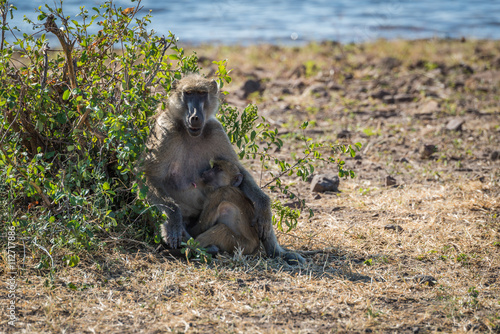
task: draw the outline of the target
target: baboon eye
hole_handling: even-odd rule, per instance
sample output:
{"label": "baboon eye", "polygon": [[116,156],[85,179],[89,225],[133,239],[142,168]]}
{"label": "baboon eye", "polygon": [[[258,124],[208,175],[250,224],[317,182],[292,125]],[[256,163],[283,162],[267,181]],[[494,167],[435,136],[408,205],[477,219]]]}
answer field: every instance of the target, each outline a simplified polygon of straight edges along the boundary
{"label": "baboon eye", "polygon": [[185,91],[185,94],[188,95],[192,95],[193,93],[193,92],[189,90],[190,91]]}

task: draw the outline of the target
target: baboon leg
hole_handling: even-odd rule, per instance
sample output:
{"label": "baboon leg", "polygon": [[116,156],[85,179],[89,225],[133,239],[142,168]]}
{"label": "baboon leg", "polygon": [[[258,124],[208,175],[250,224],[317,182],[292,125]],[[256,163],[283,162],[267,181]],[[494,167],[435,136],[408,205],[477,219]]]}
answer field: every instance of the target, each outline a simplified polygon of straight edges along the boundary
{"label": "baboon leg", "polygon": [[241,213],[237,206],[229,202],[224,201],[217,207],[216,224],[205,232],[199,235],[195,240],[200,243],[201,247],[215,246],[219,248],[220,251],[233,252],[238,248],[243,249],[243,254],[245,255],[254,253],[259,245],[258,236],[256,230],[245,224],[240,217]]}
{"label": "baboon leg", "polygon": [[197,237],[195,241],[199,242],[200,246],[204,248],[208,248],[211,246],[217,247],[219,251],[225,251],[233,254],[236,249],[241,248],[244,255],[253,254],[257,248],[258,244],[255,240],[251,240],[241,236],[234,235],[233,231],[230,228],[223,224],[217,224]]}
{"label": "baboon leg", "polygon": [[208,230],[216,224],[219,218],[218,207],[210,204],[203,210],[201,214],[198,222],[189,231],[192,236],[196,238],[199,235]]}

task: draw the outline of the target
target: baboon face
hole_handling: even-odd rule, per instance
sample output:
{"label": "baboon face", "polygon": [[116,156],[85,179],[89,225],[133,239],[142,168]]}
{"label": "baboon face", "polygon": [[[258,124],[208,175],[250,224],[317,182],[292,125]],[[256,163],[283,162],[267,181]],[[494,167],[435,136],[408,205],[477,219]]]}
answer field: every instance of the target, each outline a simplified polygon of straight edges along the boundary
{"label": "baboon face", "polygon": [[212,163],[212,168],[202,173],[202,179],[205,184],[216,189],[225,186],[232,186],[237,187],[242,183],[243,177],[236,165],[230,162],[222,160],[217,160]]}
{"label": "baboon face", "polygon": [[206,120],[215,113],[218,107],[218,87],[216,81],[205,79],[198,75],[191,75],[182,79],[174,85],[176,101],[178,110],[183,114],[182,116],[185,127],[191,136],[196,137],[202,133]]}

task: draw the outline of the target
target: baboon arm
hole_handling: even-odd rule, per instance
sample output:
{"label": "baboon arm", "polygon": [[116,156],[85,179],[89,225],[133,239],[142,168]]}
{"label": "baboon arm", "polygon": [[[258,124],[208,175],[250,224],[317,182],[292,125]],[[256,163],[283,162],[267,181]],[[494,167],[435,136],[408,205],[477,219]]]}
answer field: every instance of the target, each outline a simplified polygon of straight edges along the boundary
{"label": "baboon arm", "polygon": [[251,174],[242,167],[240,167],[240,170],[243,175],[243,180],[240,186],[240,188],[248,199],[253,203],[255,210],[255,215],[251,226],[256,226],[258,231],[259,237],[263,241],[267,239],[272,229],[272,219],[271,202],[269,196],[266,195],[255,182]]}
{"label": "baboon arm", "polygon": [[150,178],[146,178],[146,184],[148,187],[148,200],[150,204],[160,210],[160,212],[166,215],[168,217],[161,227],[161,234],[163,239],[170,248],[180,248],[182,241],[191,238],[184,227],[182,215],[180,208],[168,194],[165,188],[156,186],[162,183]]}
{"label": "baboon arm", "polygon": [[200,216],[198,223],[190,229],[191,234],[195,237],[206,231],[216,224],[218,219],[217,208],[218,202],[217,205],[212,205],[215,203],[209,203],[203,210]]}

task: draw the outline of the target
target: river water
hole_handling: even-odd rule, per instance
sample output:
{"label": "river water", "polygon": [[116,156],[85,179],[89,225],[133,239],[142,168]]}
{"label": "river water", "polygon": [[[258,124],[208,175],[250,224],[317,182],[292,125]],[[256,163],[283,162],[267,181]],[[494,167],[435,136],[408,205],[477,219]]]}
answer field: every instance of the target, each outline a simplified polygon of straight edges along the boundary
{"label": "river water", "polygon": [[[500,39],[500,0],[489,1],[485,0],[468,1],[458,0],[391,0],[387,1],[371,0],[352,1],[348,0],[254,0],[250,1],[232,0],[180,0],[174,1],[142,0],[143,14],[152,11],[153,18],[150,27],[162,35],[172,31],[183,42],[191,44],[211,43],[240,44],[272,43],[277,44],[299,45],[309,41],[336,40],[344,43],[369,41],[381,38],[392,39],[396,38],[411,39],[436,37],[445,38],[455,38]],[[46,3],[53,5],[54,1],[32,0],[10,0],[19,8],[15,13],[14,23],[24,32],[31,33],[32,29],[21,21],[24,15],[32,19],[36,19],[35,8]],[[65,14],[72,15],[78,12],[79,6],[85,6],[90,9],[102,2],[93,0],[65,0],[63,6]],[[136,4],[125,0],[116,0],[117,6],[130,7]]]}

